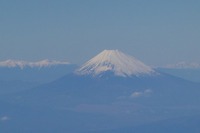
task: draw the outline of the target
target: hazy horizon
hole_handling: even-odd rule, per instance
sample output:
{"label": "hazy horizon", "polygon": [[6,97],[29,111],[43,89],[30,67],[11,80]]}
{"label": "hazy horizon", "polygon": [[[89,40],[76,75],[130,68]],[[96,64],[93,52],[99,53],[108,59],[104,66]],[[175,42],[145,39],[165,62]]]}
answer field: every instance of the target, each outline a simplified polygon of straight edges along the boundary
{"label": "hazy horizon", "polygon": [[147,64],[157,66],[176,63],[181,61],[192,62],[200,62],[199,58],[200,40],[199,41],[200,28],[199,24],[200,20],[199,14],[200,10],[199,6],[200,2],[196,0],[192,1],[182,1],[178,0],[172,1],[160,1],[156,0],[150,1],[130,1],[110,0],[94,1],[90,0],[86,1],[77,0],[69,1],[65,1],[61,0],[57,1],[24,1],[10,1],[2,0],[0,3],[0,15],[1,19],[0,23],[1,27],[0,36],[0,60],[13,59],[32,61],[47,59],[63,60],[63,59],[76,64],[81,64],[100,52],[105,49],[118,49],[141,60]]}

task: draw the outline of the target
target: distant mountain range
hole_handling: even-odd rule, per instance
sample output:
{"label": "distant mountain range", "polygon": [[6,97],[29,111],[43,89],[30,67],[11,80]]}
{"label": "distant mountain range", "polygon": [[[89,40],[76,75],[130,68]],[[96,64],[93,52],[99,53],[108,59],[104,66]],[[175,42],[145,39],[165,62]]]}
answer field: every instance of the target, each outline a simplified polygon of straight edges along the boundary
{"label": "distant mountain range", "polygon": [[175,64],[171,64],[161,67],[161,68],[176,69],[200,69],[200,63],[192,62],[194,63],[183,62],[179,62]]}
{"label": "distant mountain range", "polygon": [[167,73],[174,76],[182,78],[188,80],[195,82],[199,82],[200,84],[200,63],[191,63],[183,62],[179,62],[179,63],[163,66],[153,68],[155,69],[162,72]]}
{"label": "distant mountain range", "polygon": [[12,60],[6,60],[8,61],[4,61],[0,62],[0,86],[1,84],[0,94],[5,93],[15,92],[32,88],[45,83],[51,82],[67,74],[67,73],[71,73],[75,69],[78,67],[76,65],[65,62],[57,61],[52,61],[46,60],[35,62],[18,61]]}
{"label": "distant mountain range", "polygon": [[0,67],[7,67],[11,68],[18,67],[22,69],[26,67],[32,67],[30,68],[37,67],[41,68],[43,67],[47,67],[59,65],[67,65],[71,63],[64,61],[49,60],[47,59],[45,60],[43,60],[35,62],[31,62],[19,60],[11,60],[1,61],[0,63]]}

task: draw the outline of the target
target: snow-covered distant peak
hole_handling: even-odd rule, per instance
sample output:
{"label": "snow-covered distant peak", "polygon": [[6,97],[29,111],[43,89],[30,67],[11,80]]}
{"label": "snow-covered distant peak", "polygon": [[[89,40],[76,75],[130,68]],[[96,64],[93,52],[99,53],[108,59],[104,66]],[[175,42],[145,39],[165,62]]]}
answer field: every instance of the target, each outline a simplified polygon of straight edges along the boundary
{"label": "snow-covered distant peak", "polygon": [[130,76],[137,76],[147,74],[149,75],[155,71],[140,61],[133,57],[125,54],[121,52],[118,50],[105,50],[87,62],[80,68],[77,71],[76,69],[76,74],[81,75],[90,75],[97,76],[104,72],[109,71],[113,72],[116,76],[121,76],[125,77]]}
{"label": "snow-covered distant peak", "polygon": [[14,67],[18,67],[22,69],[25,67],[38,67],[42,68],[40,67],[45,67],[57,65],[65,65],[69,64],[69,62],[63,61],[50,60],[46,59],[47,60],[43,60],[35,62],[30,62],[19,60],[11,60],[1,61],[0,63],[0,67],[10,67],[10,68]]}
{"label": "snow-covered distant peak", "polygon": [[28,62],[17,60],[12,60],[8,59],[10,60],[2,61],[0,63],[0,67],[17,67],[24,68],[27,63]]}
{"label": "snow-covered distant peak", "polygon": [[45,59],[47,60],[43,60],[36,62],[31,62],[28,64],[32,67],[45,67],[57,65],[67,65],[71,63],[65,61],[61,61],[51,60]]}
{"label": "snow-covered distant peak", "polygon": [[163,68],[179,69],[199,69],[200,67],[200,63],[196,63],[194,62],[192,63],[186,62],[182,61],[184,62],[179,62],[175,64],[171,64],[164,67]]}

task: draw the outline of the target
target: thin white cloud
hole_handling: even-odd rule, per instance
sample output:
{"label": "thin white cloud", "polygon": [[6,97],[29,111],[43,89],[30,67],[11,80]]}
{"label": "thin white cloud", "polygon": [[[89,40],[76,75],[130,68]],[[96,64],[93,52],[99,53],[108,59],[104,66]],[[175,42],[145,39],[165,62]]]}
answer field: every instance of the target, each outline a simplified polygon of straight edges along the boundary
{"label": "thin white cloud", "polygon": [[7,121],[11,119],[7,116],[4,116],[0,118],[1,121]]}
{"label": "thin white cloud", "polygon": [[143,92],[134,92],[131,94],[131,98],[134,98],[139,97],[143,95]]}
{"label": "thin white cloud", "polygon": [[146,94],[152,93],[152,90],[151,89],[147,89],[143,92]]}
{"label": "thin white cloud", "polygon": [[147,89],[143,91],[136,91],[131,94],[130,98],[136,98],[144,96],[147,96],[152,93],[152,90],[151,89]]}

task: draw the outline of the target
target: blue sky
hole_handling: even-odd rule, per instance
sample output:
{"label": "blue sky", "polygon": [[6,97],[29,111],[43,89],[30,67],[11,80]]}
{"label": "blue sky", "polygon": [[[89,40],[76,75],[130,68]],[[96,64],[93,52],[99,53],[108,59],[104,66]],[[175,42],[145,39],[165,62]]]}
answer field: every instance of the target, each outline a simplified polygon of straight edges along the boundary
{"label": "blue sky", "polygon": [[162,65],[175,63],[180,61],[195,62],[200,62],[200,0],[150,0],[69,0],[10,0],[0,0],[0,60],[13,59],[19,59],[31,61],[46,59],[67,60],[73,63],[81,64],[93,56],[105,49],[118,49],[137,58],[150,65]]}

